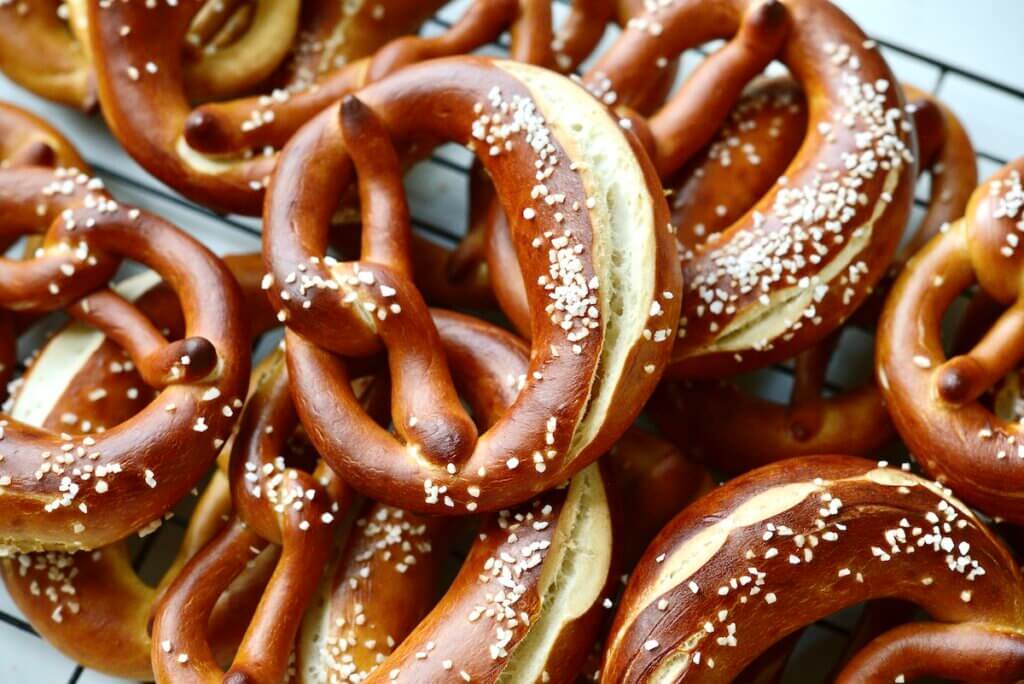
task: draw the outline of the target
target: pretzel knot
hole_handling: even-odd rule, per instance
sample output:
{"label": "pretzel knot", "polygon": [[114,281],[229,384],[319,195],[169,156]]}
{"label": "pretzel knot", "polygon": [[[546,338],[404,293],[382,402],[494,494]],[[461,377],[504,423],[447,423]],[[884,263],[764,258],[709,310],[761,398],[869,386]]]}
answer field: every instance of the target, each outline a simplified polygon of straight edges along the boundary
{"label": "pretzel knot", "polygon": [[[249,359],[240,295],[225,267],[199,243],[156,217],[117,204],[81,175],[35,168],[0,171],[0,206],[7,230],[22,231],[42,220],[53,219],[39,258],[23,262],[0,261],[0,301],[5,307],[50,310],[70,300],[69,314],[100,329],[126,349],[146,382],[163,391],[143,412],[98,436],[74,436],[31,428],[12,419],[4,419],[0,502],[5,511],[0,541],[21,550],[94,548],[117,540],[160,517],[194,486],[208,469],[234,422],[233,413],[245,391]],[[110,290],[97,290],[117,265],[117,254],[153,267],[177,294],[184,312],[186,338],[170,343],[137,309]]]}
{"label": "pretzel knot", "polygon": [[[629,581],[609,639],[602,682],[674,681],[733,681],[743,668],[780,638],[835,611],[872,598],[889,597],[912,601],[943,625],[922,622],[882,636],[847,667],[839,682],[890,682],[901,672],[955,677],[970,663],[978,667],[972,678],[1005,680],[993,675],[1022,667],[1024,580],[1011,554],[972,512],[940,486],[912,474],[853,457],[823,456],[792,459],[758,469],[723,485],[682,512],[654,540]],[[927,658],[916,657],[929,642],[938,650]],[[879,665],[889,678],[867,677]],[[971,641],[957,641],[957,632],[972,634]],[[893,649],[895,640],[914,648]],[[988,651],[991,661],[976,655]]]}
{"label": "pretzel knot", "polygon": [[809,98],[808,124],[801,150],[775,186],[713,242],[683,253],[684,299],[670,374],[678,376],[719,376],[781,360],[826,337],[865,299],[872,285],[884,275],[911,209],[914,169],[911,128],[905,118],[902,94],[881,55],[846,15],[824,0],[713,0],[658,3],[638,17],[583,78],[593,92],[610,104],[627,103],[654,73],[682,51],[719,37],[733,40],[702,63],[680,91],[648,121],[652,156],[662,178],[671,176],[711,138],[749,80],[776,57],[787,66]]}
{"label": "pretzel knot", "polygon": [[[953,488],[963,498],[985,512],[1017,522],[1024,520],[1021,492],[1024,488],[1020,460],[1024,453],[1020,425],[990,411],[978,398],[1019,364],[1024,333],[1024,310],[1020,302],[1021,263],[1017,245],[1024,226],[1024,192],[1021,181],[1024,160],[1015,160],[996,173],[974,192],[965,216],[933,240],[911,260],[888,298],[879,327],[876,374],[897,428],[910,449],[928,472]],[[976,282],[981,292],[1007,308],[969,352],[947,359],[939,336],[942,317],[956,297]]]}
{"label": "pretzel knot", "polygon": [[[611,116],[579,87],[553,73],[520,64],[476,58],[454,58],[410,67],[369,87],[337,109],[327,110],[298,133],[283,155],[267,205],[264,250],[270,294],[288,328],[287,351],[299,412],[318,450],[342,478],[371,497],[416,512],[447,513],[493,510],[517,503],[559,483],[595,459],[625,430],[651,391],[669,352],[679,285],[665,203],[652,170]],[[511,410],[481,437],[458,401],[434,321],[410,278],[408,215],[392,140],[423,136],[472,144],[494,181],[503,205],[515,219],[512,227],[530,292],[535,334],[531,365],[525,377],[505,381],[523,387]],[[397,439],[361,416],[347,388],[346,358],[369,354],[386,347],[394,389],[392,413]],[[331,212],[351,181],[353,162],[357,170],[363,216],[362,260],[340,263],[324,255]]]}

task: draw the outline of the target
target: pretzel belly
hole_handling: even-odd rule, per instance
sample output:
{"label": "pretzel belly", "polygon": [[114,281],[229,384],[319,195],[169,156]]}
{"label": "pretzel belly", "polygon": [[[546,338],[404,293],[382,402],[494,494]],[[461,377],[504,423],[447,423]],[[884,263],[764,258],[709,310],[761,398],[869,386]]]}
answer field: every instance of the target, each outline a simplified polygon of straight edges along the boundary
{"label": "pretzel belly", "polygon": [[937,621],[996,625],[1020,632],[1024,622],[1024,588],[1017,566],[1004,546],[968,509],[928,480],[853,457],[822,456],[794,459],[758,469],[724,485],[680,514],[652,543],[629,583],[609,641],[602,682],[732,681],[743,668],[778,639],[835,611],[871,598],[896,597],[917,603]]}

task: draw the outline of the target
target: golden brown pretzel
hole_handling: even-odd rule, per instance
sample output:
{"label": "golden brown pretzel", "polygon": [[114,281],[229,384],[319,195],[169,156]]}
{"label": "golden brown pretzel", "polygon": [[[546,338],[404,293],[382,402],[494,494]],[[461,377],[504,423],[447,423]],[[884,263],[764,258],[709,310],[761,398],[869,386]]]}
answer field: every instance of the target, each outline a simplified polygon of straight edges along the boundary
{"label": "golden brown pretzel", "polygon": [[[237,94],[259,84],[269,76],[288,52],[291,37],[297,29],[298,0],[203,1],[202,9],[190,27],[182,45],[187,54],[182,73],[190,93],[195,98],[224,97]],[[7,29],[0,38],[0,69],[21,85],[44,97],[85,110],[92,110],[98,101],[88,42],[88,24],[84,0],[26,0],[6,3],[1,8]]]}
{"label": "golden brown pretzel", "polygon": [[[802,352],[795,359],[794,382],[788,406],[748,394],[730,381],[665,383],[653,405],[661,428],[679,444],[686,444],[726,472],[741,472],[782,458],[823,453],[869,454],[893,439],[894,431],[879,392],[873,382],[823,398],[826,371],[839,336],[838,330],[829,339]],[[806,118],[801,96],[792,81],[775,81],[737,109],[741,117],[713,143],[706,157],[698,157],[690,167],[692,175],[684,182],[681,195],[688,203],[677,207],[681,241],[690,246],[710,239],[739,216],[761,195],[792,157]],[[894,276],[916,248],[962,214],[977,181],[976,160],[970,140],[954,114],[939,101],[910,86],[904,86],[917,130],[922,171],[930,169],[932,180],[928,211],[907,244],[900,251],[879,289],[887,290]],[[874,327],[884,294],[876,293],[856,314],[853,323]],[[797,137],[785,128],[799,125]],[[732,168],[737,167],[735,181],[728,180]],[[756,113],[752,118],[742,117],[743,111]],[[778,120],[784,109],[790,118]]]}
{"label": "golden brown pretzel", "polygon": [[26,111],[5,103],[0,103],[0,167],[24,166],[29,165],[72,167],[84,170],[89,169],[71,144],[55,129],[42,119]]}
{"label": "golden brown pretzel", "polygon": [[[565,78],[529,65],[478,58],[455,58],[409,67],[367,88],[337,109],[327,110],[300,131],[283,154],[266,207],[264,249],[270,296],[287,326],[288,356],[299,412],[319,452],[347,483],[374,498],[415,512],[448,513],[495,510],[522,501],[565,480],[607,449],[630,423],[653,386],[670,344],[678,283],[665,204],[646,158],[634,156],[635,143],[600,105]],[[475,144],[506,206],[516,217],[513,227],[527,279],[538,284],[530,293],[535,323],[534,355],[519,397],[510,412],[481,437],[459,404],[430,314],[410,279],[408,215],[392,139],[423,135]],[[397,439],[360,416],[352,404],[343,357],[364,356],[386,346],[395,390],[392,412]],[[357,169],[364,220],[361,261],[340,263],[324,256],[330,213],[350,182],[354,164]],[[545,178],[530,190],[520,180],[539,173]]]}
{"label": "golden brown pretzel", "polygon": [[652,4],[649,13],[637,18],[583,78],[607,103],[628,103],[650,81],[649,74],[685,49],[718,37],[736,37],[705,61],[676,96],[649,120],[655,166],[663,177],[668,177],[712,138],[745,84],[776,56],[791,70],[811,102],[805,142],[777,185],[712,244],[684,256],[685,293],[671,373],[682,376],[718,376],[780,360],[824,338],[858,306],[887,267],[911,208],[914,169],[910,126],[903,115],[903,97],[879,52],[842,12],[824,0],[763,1],[759,0],[681,0]]}
{"label": "golden brown pretzel", "polygon": [[[59,214],[44,240],[44,257],[23,262],[0,261],[3,271],[14,272],[4,287],[5,306],[50,309],[72,299],[68,312],[77,319],[97,326],[126,348],[145,381],[163,392],[134,418],[95,436],[75,437],[33,428],[6,418],[1,442],[4,522],[0,534],[4,544],[23,550],[95,548],[117,540],[159,518],[196,484],[212,463],[234,421],[233,412],[244,393],[249,362],[248,342],[238,288],[223,265],[197,242],[156,217],[120,205],[93,189],[83,199],[77,178],[39,169],[0,170],[0,206],[9,208],[3,229],[18,231],[32,227],[36,207],[44,218]],[[155,268],[175,291],[184,311],[186,338],[171,343],[129,303],[109,290],[95,290],[104,283],[96,277],[113,259],[93,254],[122,255]],[[67,259],[73,243],[79,257]],[[32,211],[22,204],[33,197]]]}
{"label": "golden brown pretzel", "polygon": [[[1024,520],[1021,503],[1019,424],[991,412],[977,398],[1018,365],[1023,327],[1018,299],[1019,267],[1016,247],[1024,222],[1024,193],[1021,182],[1024,159],[1009,163],[980,186],[972,197],[965,216],[927,244],[907,265],[888,298],[880,323],[876,352],[878,380],[899,433],[923,467],[967,501],[988,513],[1016,522]],[[1007,308],[969,351],[947,360],[938,329],[943,315],[956,296],[976,282],[985,294]]]}
{"label": "golden brown pretzel", "polygon": [[[824,456],[799,458],[766,466],[725,484],[686,509],[656,537],[630,579],[608,644],[602,682],[728,682],[776,640],[838,609],[875,597],[898,597],[912,601],[949,627],[925,623],[909,628],[919,638],[933,628],[947,631],[945,649],[967,648],[972,642],[956,635],[956,629],[971,630],[977,642],[997,653],[1012,653],[1024,637],[1024,581],[1008,550],[969,510],[938,485],[904,471],[884,467],[855,457]],[[918,670],[943,675],[946,662],[970,659],[965,655],[918,661]],[[1001,674],[998,662],[973,660],[977,680]],[[862,677],[866,665],[856,659],[846,671],[846,681],[894,681]],[[907,660],[896,656],[889,664]]]}
{"label": "golden brown pretzel", "polygon": [[[152,628],[152,660],[157,682],[282,681],[288,669],[292,647],[306,605],[312,596],[328,556],[336,514],[346,506],[344,492],[335,500],[312,474],[291,467],[283,451],[297,423],[290,396],[283,354],[277,352],[262,366],[256,389],[246,404],[232,450],[229,476],[236,515],[202,550],[192,557],[164,594],[156,608]],[[217,602],[268,542],[281,545],[281,555],[227,674],[222,671],[213,654],[207,627]]]}
{"label": "golden brown pretzel", "polygon": [[[126,545],[120,542],[91,552],[22,554],[4,561],[2,571],[7,590],[28,620],[49,643],[77,662],[110,675],[138,679],[152,679],[148,625],[153,604],[184,563],[223,526],[223,518],[232,508],[226,477],[216,474],[197,504],[177,556],[157,587],[149,587],[137,575]],[[150,402],[156,392],[144,383],[126,352],[98,331],[75,321],[64,328],[48,342],[19,382],[10,416],[27,424],[79,435],[95,434],[130,418]],[[211,625],[218,657],[230,656],[262,592],[275,559],[264,555],[236,584],[215,611]],[[117,284],[118,293],[137,304],[156,326],[178,335],[182,328],[181,312],[173,292],[150,271]],[[244,258],[231,258],[233,263],[244,264]],[[152,525],[139,534],[153,533]],[[101,630],[105,638],[94,638]]]}

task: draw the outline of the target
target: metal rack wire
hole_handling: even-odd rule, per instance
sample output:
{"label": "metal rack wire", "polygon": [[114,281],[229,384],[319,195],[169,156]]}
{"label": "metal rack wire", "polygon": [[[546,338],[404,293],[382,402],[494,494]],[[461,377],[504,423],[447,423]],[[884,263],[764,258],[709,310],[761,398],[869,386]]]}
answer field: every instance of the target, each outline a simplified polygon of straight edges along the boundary
{"label": "metal rack wire", "polygon": [[[260,233],[258,222],[238,217],[220,215],[190,202],[145,176],[122,156],[105,154],[107,147],[95,153],[91,147],[84,147],[83,151],[96,173],[111,186],[115,194],[130,202],[151,208],[184,226],[199,230],[206,239],[216,241],[221,249],[253,249],[257,247]],[[446,244],[454,244],[463,232],[463,216],[449,204],[443,212],[436,209],[436,193],[443,190],[454,196],[464,187],[470,158],[464,151],[441,148],[412,173],[411,187],[415,188],[417,173],[425,189],[411,198],[415,227],[433,239]],[[900,62],[936,74],[933,84],[917,83],[943,98],[952,78],[973,88],[999,94],[1024,105],[1024,90],[983,74],[885,40],[878,40],[883,51],[894,63],[898,74]],[[0,678],[9,681],[54,684],[93,684],[116,681],[75,665],[47,647],[32,650],[31,658],[41,655],[51,663],[18,663],[16,679]],[[30,654],[15,653],[22,638],[39,639],[39,635],[17,612],[4,591],[0,588],[0,674],[4,658],[26,658]],[[186,518],[176,514],[159,532],[140,541],[135,550],[135,566],[141,570],[151,563],[159,563],[157,549],[176,546],[175,541],[183,534]],[[840,615],[821,621],[807,643],[811,649],[839,649],[849,636],[850,615]],[[1010,155],[1003,149],[988,149],[982,144],[978,152],[983,175],[1006,162]],[[450,19],[459,13],[454,10],[443,11],[428,22],[424,32],[436,33],[450,26]],[[789,389],[791,369],[784,364],[767,371],[776,378],[775,391],[781,394]],[[38,110],[41,106],[0,79],[0,96],[17,97]],[[83,125],[66,114],[49,117],[62,128]],[[830,373],[830,388],[839,391],[846,382],[841,373]],[[507,49],[507,37],[484,50],[499,55]],[[919,210],[925,208],[924,195],[920,191],[916,202]],[[447,224],[450,216],[457,216],[456,226]],[[953,98],[944,98],[956,109],[957,101]],[[798,681],[810,681],[805,670]],[[864,348],[859,349],[849,352],[863,356]],[[557,0],[566,6],[569,0]]]}

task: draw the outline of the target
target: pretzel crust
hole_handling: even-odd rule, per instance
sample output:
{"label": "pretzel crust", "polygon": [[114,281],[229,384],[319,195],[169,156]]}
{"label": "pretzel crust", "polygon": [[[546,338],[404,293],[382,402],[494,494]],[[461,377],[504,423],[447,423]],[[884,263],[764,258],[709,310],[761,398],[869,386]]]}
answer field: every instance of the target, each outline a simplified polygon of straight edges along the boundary
{"label": "pretzel crust", "polygon": [[0,16],[5,28],[0,39],[0,70],[20,85],[41,96],[83,110],[90,110],[96,105],[96,94],[90,67],[84,48],[76,39],[65,20],[59,16],[60,0],[32,0],[31,2],[7,3],[0,8]]}
{"label": "pretzel crust", "polygon": [[[288,359],[300,415],[320,453],[344,479],[371,497],[416,512],[445,513],[496,510],[524,500],[562,481],[604,452],[634,418],[668,353],[678,285],[665,205],[652,172],[642,159],[611,169],[607,160],[632,160],[635,144],[591,98],[562,78],[527,65],[459,57],[410,67],[361,91],[358,100],[345,104],[340,122],[336,110],[323,113],[300,131],[283,154],[265,213],[264,257],[271,276],[270,295],[288,327]],[[545,188],[563,202],[536,202],[521,180],[536,175],[537,152],[513,130],[503,152],[479,151],[505,205],[517,219],[513,226],[524,274],[539,286],[531,290],[535,353],[517,401],[509,413],[478,440],[446,385],[448,372],[421,296],[409,286],[405,208],[393,150],[389,155],[380,131],[397,140],[426,136],[484,145],[489,110],[519,106],[527,133],[553,166]],[[330,352],[359,357],[379,349],[382,340],[387,349],[399,401],[393,404],[394,423],[406,446],[352,412],[343,361]],[[374,163],[388,166],[359,176],[364,218],[362,261],[340,264],[324,258],[330,213],[353,173],[346,147],[355,140],[361,172]],[[570,314],[560,289],[543,285],[563,280],[587,287],[565,292],[592,302],[584,318]],[[561,272],[558,260],[570,256],[579,276]],[[341,126],[348,116],[354,134],[343,142]],[[335,321],[344,323],[349,333],[339,338]],[[413,373],[416,392],[402,392]],[[519,463],[538,472],[515,473]],[[359,310],[376,312],[370,323]]]}
{"label": "pretzel crust", "polygon": [[609,639],[602,682],[732,681],[741,670],[776,640],[839,609],[875,597],[900,597],[922,606],[935,620],[1024,633],[1024,585],[1015,561],[999,540],[964,506],[933,483],[903,471],[887,468],[853,457],[825,456],[792,459],[758,469],[727,483],[686,509],[654,540],[629,581]]}

